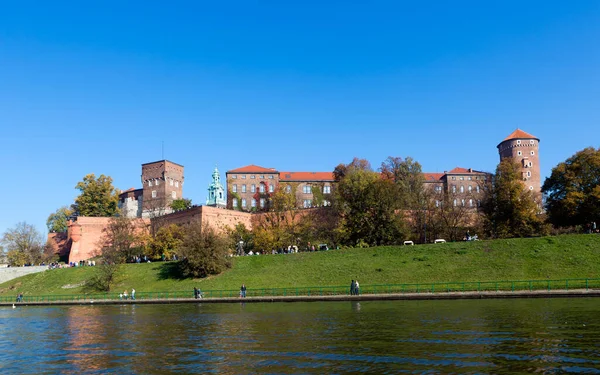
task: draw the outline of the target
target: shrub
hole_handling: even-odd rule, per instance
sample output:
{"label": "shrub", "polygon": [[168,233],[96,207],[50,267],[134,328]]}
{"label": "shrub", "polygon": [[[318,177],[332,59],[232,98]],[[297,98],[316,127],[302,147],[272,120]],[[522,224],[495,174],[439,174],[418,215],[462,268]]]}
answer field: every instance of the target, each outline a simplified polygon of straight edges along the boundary
{"label": "shrub", "polygon": [[202,226],[197,222],[186,227],[184,238],[182,243],[179,248],[183,259],[180,263],[182,275],[186,277],[204,277],[221,273],[232,265],[228,256],[228,244],[226,239],[217,234],[213,228],[206,225]]}

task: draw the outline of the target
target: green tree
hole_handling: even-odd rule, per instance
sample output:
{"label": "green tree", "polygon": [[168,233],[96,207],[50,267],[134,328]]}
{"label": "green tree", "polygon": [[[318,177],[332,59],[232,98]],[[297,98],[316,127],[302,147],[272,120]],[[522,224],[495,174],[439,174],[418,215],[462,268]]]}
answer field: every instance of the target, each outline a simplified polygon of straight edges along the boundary
{"label": "green tree", "polygon": [[103,217],[115,216],[119,213],[118,204],[118,191],[112,184],[112,178],[101,174],[97,179],[93,174],[88,174],[74,187],[82,193],[75,199],[75,203],[72,208],[78,216]]}
{"label": "green tree", "polygon": [[6,255],[8,263],[12,266],[21,266],[27,264],[36,264],[42,261],[43,255],[43,248],[44,248],[42,236],[38,230],[32,225],[20,221],[16,226],[5,231],[0,242]]}
{"label": "green tree", "polygon": [[65,206],[58,209],[53,213],[48,216],[46,224],[49,232],[52,233],[58,233],[67,232],[68,227],[68,223],[69,217],[74,213],[71,209]]}
{"label": "green tree", "polygon": [[365,243],[372,245],[390,244],[400,242],[405,237],[401,214],[399,210],[401,206],[398,197],[400,192],[399,185],[388,179],[382,178],[379,173],[373,172],[367,162],[356,159],[348,165],[335,167],[339,171],[344,171],[337,174],[341,177],[335,190],[334,206],[340,217],[339,235],[349,244],[354,245]]}
{"label": "green tree", "polygon": [[540,209],[533,193],[525,188],[523,183],[519,164],[512,159],[508,158],[501,161],[497,168],[493,183],[485,189],[487,194],[483,204],[483,208],[486,218],[486,227],[489,233],[494,237],[506,238],[511,237],[524,237],[542,234],[545,230],[543,220],[539,213]]}
{"label": "green tree", "polygon": [[171,202],[170,207],[175,211],[180,211],[188,209],[192,207],[192,200],[190,199],[183,198],[181,199],[176,199]]}
{"label": "green tree", "polygon": [[580,151],[565,161],[560,163],[552,169],[551,176],[545,180],[541,191],[546,195],[546,208],[549,222],[560,227],[580,225],[584,225],[600,220],[600,150],[590,147]]}
{"label": "green tree", "polygon": [[184,237],[184,228],[175,224],[171,224],[167,226],[160,227],[150,242],[150,247],[149,245],[147,254],[154,259],[160,259],[164,254],[167,259],[170,259],[173,254],[177,254]]}
{"label": "green tree", "polygon": [[[229,247],[232,249],[236,249],[237,255],[242,255],[241,250],[246,253],[254,249],[254,235],[243,223],[239,223],[233,228],[228,228],[227,230],[229,241]],[[240,240],[242,243],[243,248],[240,248]]]}
{"label": "green tree", "polygon": [[186,277],[192,277],[196,278],[219,274],[232,266],[228,254],[228,244],[227,239],[220,235],[211,227],[207,225],[201,226],[201,223],[192,223],[186,227],[184,239],[180,247],[181,255],[183,259],[180,263],[181,273]]}

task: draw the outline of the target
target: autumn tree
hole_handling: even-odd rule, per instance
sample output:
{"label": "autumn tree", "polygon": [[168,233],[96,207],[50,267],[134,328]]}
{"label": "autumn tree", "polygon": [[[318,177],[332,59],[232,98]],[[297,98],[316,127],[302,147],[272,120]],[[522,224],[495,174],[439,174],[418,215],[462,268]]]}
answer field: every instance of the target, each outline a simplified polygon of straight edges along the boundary
{"label": "autumn tree", "polygon": [[181,255],[183,259],[179,264],[183,276],[196,278],[219,274],[231,266],[231,262],[228,256],[228,246],[227,239],[216,232],[215,229],[207,225],[203,226],[198,222],[190,224],[186,227],[183,241],[180,247]]}
{"label": "autumn tree", "polygon": [[525,188],[522,180],[519,163],[510,158],[505,158],[498,166],[492,183],[486,191],[486,197],[483,203],[487,230],[492,236],[501,238],[514,237],[523,237],[537,235],[544,232],[543,220],[539,214],[540,208],[533,193]]}
{"label": "autumn tree", "polygon": [[546,208],[549,222],[560,227],[580,225],[584,225],[600,220],[600,149],[589,147],[577,153],[552,169],[551,176],[545,180],[541,191],[546,195]]}
{"label": "autumn tree", "polygon": [[123,263],[137,255],[143,254],[143,245],[142,240],[144,237],[145,226],[137,224],[135,220],[124,216],[118,216],[110,219],[107,225],[103,230],[103,235],[101,241],[102,245],[101,254],[103,259],[110,263]]}
{"label": "autumn tree", "polygon": [[[236,249],[237,255],[245,255],[240,252],[246,253],[254,249],[254,236],[253,232],[246,227],[243,223],[239,223],[233,228],[227,228],[227,231],[229,243],[229,247],[232,249]],[[243,248],[240,248],[240,240],[242,243]]]}
{"label": "autumn tree", "polygon": [[52,233],[59,233],[66,232],[68,228],[68,223],[69,217],[73,214],[73,210],[65,206],[58,209],[47,218],[46,224],[49,232]]}
{"label": "autumn tree", "polygon": [[146,253],[149,256],[154,259],[159,259],[164,255],[167,260],[171,258],[173,254],[177,254],[184,237],[184,228],[179,225],[173,224],[160,227],[156,232],[154,236],[150,241]]}
{"label": "autumn tree", "polygon": [[112,184],[112,178],[101,174],[98,178],[93,174],[88,174],[74,187],[82,193],[75,199],[75,203],[72,207],[77,216],[106,217],[114,216],[119,213],[118,204],[118,191]]}
{"label": "autumn tree", "polygon": [[35,264],[40,263],[43,257],[43,243],[42,236],[38,230],[32,225],[25,222],[19,222],[16,226],[5,231],[0,241],[7,261],[12,266],[21,266],[27,264]]}

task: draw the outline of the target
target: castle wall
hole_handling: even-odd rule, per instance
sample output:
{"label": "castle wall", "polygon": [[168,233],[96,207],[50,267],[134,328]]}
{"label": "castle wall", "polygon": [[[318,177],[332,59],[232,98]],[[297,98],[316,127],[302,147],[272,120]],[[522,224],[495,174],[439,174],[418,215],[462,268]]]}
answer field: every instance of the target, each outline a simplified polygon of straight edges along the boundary
{"label": "castle wall", "polygon": [[153,226],[155,223],[157,228],[172,224],[183,225],[187,225],[195,222],[199,222],[210,225],[219,232],[224,232],[227,227],[233,228],[239,223],[244,224],[249,229],[253,228],[251,220],[252,214],[249,213],[207,206],[197,206],[189,209],[177,212],[152,219]]}

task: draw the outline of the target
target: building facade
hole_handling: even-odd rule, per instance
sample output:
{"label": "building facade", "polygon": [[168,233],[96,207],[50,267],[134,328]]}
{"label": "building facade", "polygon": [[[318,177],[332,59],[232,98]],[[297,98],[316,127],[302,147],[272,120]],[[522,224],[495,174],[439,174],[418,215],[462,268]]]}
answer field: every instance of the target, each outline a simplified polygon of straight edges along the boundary
{"label": "building facade", "polygon": [[491,174],[486,172],[478,171],[472,169],[457,167],[451,170],[440,173],[423,173],[425,187],[430,191],[434,192],[433,197],[436,208],[442,204],[444,200],[448,200],[454,206],[461,206],[475,209],[480,206],[484,195],[484,186],[486,182],[491,181]]}
{"label": "building facade", "polygon": [[541,198],[541,176],[540,169],[539,146],[540,139],[519,129],[517,129],[507,137],[497,146],[499,155],[501,161],[507,158],[511,158],[517,162],[520,166],[521,176],[526,189],[530,190]]}
{"label": "building facade", "polygon": [[142,188],[138,189],[131,188],[123,192],[119,195],[119,206],[126,216],[132,218],[150,218],[174,212],[170,207],[172,200],[183,198],[184,166],[167,160],[161,160],[155,162],[142,164],[142,172],[141,176]]}
{"label": "building facade", "polygon": [[329,204],[334,178],[332,172],[282,172],[272,168],[266,168],[255,165],[250,165],[243,167],[226,171],[228,199],[227,197],[227,208],[244,211],[265,211],[269,209],[271,195],[280,187],[289,192],[294,192],[299,207],[307,208]]}

